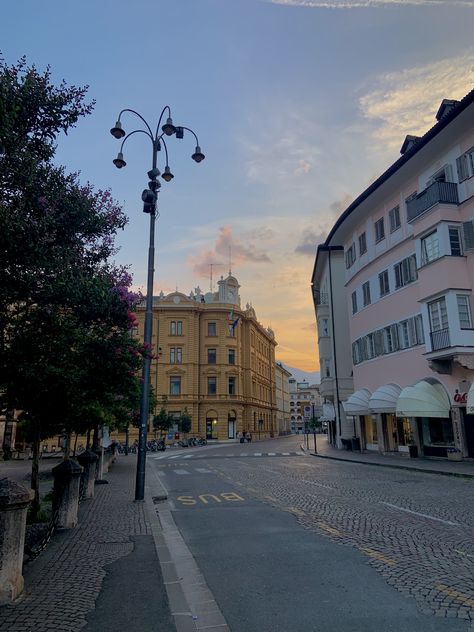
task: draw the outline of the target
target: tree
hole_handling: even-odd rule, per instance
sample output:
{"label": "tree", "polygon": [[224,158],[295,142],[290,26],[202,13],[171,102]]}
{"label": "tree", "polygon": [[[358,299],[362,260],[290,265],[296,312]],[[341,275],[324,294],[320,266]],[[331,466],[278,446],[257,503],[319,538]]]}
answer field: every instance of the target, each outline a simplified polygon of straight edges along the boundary
{"label": "tree", "polygon": [[167,396],[163,394],[162,399],[162,405],[159,414],[154,417],[153,422],[153,426],[156,431],[160,431],[160,437],[167,433],[172,425],[173,421],[168,413],[167,408]]}
{"label": "tree", "polygon": [[85,104],[86,88],[67,87],[64,82],[58,87],[51,84],[49,68],[42,74],[22,60],[10,67],[0,60],[0,285],[0,387],[7,410],[20,409],[33,441],[32,487],[37,491],[37,459],[40,439],[60,432],[84,431],[102,424],[120,423],[139,406],[139,370],[143,356],[152,352],[140,346],[130,335],[130,313],[140,297],[130,291],[131,277],[125,269],[116,267],[109,262],[116,251],[114,241],[117,231],[124,228],[127,219],[108,191],[95,191],[90,184],[82,185],[76,174],[69,174],[53,163],[58,135],[72,128],[81,117],[91,112],[94,103]]}
{"label": "tree", "polygon": [[180,417],[179,424],[180,429],[184,434],[185,436],[191,431],[192,423],[191,417],[188,412],[186,407]]}

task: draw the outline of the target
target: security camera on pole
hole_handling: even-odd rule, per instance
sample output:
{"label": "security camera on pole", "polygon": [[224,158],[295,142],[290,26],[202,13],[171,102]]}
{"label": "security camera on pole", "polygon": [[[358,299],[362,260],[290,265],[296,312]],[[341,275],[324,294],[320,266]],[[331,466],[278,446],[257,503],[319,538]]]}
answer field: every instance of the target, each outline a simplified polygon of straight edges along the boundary
{"label": "security camera on pole", "polygon": [[[154,269],[154,246],[157,197],[161,184],[158,179],[160,172],[157,166],[157,155],[163,148],[165,152],[166,164],[161,178],[169,183],[174,177],[169,166],[167,145],[164,136],[170,137],[174,135],[179,139],[183,139],[185,130],[189,132],[194,136],[196,143],[195,150],[191,157],[197,163],[201,162],[205,157],[200,148],[198,139],[194,131],[187,127],[176,127],[173,123],[169,106],[165,106],[162,111],[154,135],[146,120],[138,113],[131,109],[124,109],[120,113],[114,127],[109,131],[117,139],[123,139],[117,156],[113,161],[114,165],[120,169],[126,166],[123,151],[124,143],[133,135],[139,133],[146,134],[152,143],[152,167],[148,174],[148,188],[143,191],[142,200],[144,204],[143,212],[150,214],[147,290],[144,335],[144,345],[146,349],[151,349],[152,331],[153,283]],[[135,500],[144,500],[144,494],[147,430],[149,414],[150,380],[151,354],[147,352],[144,357],[141,390],[138,450],[135,496]],[[143,128],[136,129],[126,135],[122,125],[121,118],[124,113],[131,113],[141,121]],[[168,116],[160,131],[160,127],[163,116],[167,110]]]}

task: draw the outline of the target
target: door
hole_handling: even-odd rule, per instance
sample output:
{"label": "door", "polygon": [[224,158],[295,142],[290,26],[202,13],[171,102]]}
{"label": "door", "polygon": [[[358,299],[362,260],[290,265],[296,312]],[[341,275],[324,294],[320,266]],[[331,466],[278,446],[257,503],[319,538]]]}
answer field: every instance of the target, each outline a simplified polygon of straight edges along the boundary
{"label": "door", "polygon": [[234,419],[230,419],[228,422],[228,438],[230,439],[234,439],[235,437],[235,421]]}
{"label": "door", "polygon": [[464,413],[465,409],[462,410],[462,415],[464,422],[464,426],[465,432],[466,442],[468,453],[468,457],[474,457],[474,415],[468,415]]}

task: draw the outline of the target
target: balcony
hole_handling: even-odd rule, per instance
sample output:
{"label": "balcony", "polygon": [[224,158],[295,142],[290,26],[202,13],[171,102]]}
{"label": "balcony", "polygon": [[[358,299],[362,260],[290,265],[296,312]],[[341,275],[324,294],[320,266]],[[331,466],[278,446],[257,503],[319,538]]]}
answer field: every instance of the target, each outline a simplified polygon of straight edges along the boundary
{"label": "balcony", "polygon": [[436,351],[449,348],[451,345],[450,339],[449,328],[439,330],[430,333],[432,351]]}
{"label": "balcony", "polygon": [[451,204],[458,205],[459,203],[457,183],[447,182],[438,182],[436,181],[415,197],[407,202],[407,220],[412,221],[433,206],[439,203],[446,204]]}
{"label": "balcony", "polygon": [[314,296],[315,304],[318,305],[327,305],[328,303],[328,293],[324,292],[322,292],[318,289],[314,289]]}

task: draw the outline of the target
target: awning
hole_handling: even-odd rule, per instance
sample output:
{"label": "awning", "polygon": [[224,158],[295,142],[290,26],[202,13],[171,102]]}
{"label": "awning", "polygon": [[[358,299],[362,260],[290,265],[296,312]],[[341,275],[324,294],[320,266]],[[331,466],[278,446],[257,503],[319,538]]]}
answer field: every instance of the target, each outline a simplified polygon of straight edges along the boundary
{"label": "awning", "polygon": [[371,414],[369,403],[371,393],[368,389],[364,388],[357,391],[352,394],[346,401],[342,403],[345,411],[347,415],[360,415]]}
{"label": "awning", "polygon": [[470,415],[474,415],[474,381],[473,383],[470,387],[467,397],[466,414]]}
{"label": "awning", "polygon": [[373,413],[396,413],[396,406],[398,398],[402,390],[400,386],[391,383],[379,387],[374,392],[370,398],[369,403],[370,408]]}
{"label": "awning", "polygon": [[406,417],[424,417],[447,418],[450,416],[450,409],[451,405],[447,394],[443,386],[439,382],[429,379],[419,381],[417,384],[402,389],[397,402],[396,412],[397,416]]}
{"label": "awning", "polygon": [[324,403],[322,406],[322,414],[319,418],[319,421],[323,422],[327,422],[335,420],[335,412],[334,405],[331,403]]}

